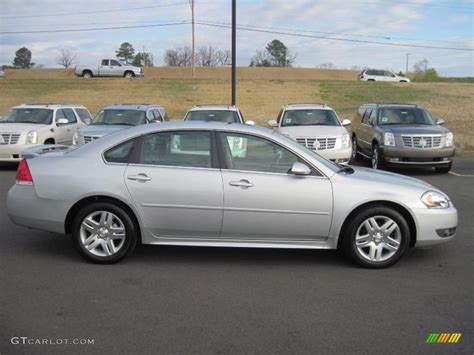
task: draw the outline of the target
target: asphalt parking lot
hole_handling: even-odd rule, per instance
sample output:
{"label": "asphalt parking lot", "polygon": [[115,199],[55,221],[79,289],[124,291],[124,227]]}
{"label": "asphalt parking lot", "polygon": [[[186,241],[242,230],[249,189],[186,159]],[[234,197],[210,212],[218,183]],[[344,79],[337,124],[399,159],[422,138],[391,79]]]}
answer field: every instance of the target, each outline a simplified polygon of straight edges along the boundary
{"label": "asphalt parking lot", "polygon": [[[425,180],[447,192],[458,209],[460,219],[457,236],[451,243],[428,249],[413,249],[393,268],[382,270],[367,270],[358,268],[347,262],[335,251],[278,250],[142,246],[120,264],[103,266],[87,263],[75,251],[68,237],[25,229],[12,224],[7,216],[5,203],[7,191],[14,182],[16,167],[0,166],[0,353],[121,353],[160,353],[173,354],[202,353],[283,353],[287,354],[320,353],[473,353],[473,318],[472,241],[474,230],[474,159],[462,158],[456,160],[452,173],[441,175],[422,170],[404,170],[400,172]],[[33,339],[94,339],[94,345],[11,345],[11,337],[27,337]],[[458,344],[425,344],[429,333],[463,333]]]}

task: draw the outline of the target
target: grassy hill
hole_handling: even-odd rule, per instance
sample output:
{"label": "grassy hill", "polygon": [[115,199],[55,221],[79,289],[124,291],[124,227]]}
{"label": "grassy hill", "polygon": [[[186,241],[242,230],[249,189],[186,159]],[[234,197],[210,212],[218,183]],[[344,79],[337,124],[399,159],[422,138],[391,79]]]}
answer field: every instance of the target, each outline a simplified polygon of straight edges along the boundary
{"label": "grassy hill", "polygon": [[[423,105],[437,118],[445,118],[447,127],[455,132],[455,141],[460,153],[474,155],[474,130],[473,117],[474,85],[466,83],[373,83],[356,81],[356,72],[339,70],[278,68],[238,68],[237,102],[246,118],[256,120],[258,124],[265,125],[267,120],[275,118],[282,104],[292,102],[325,102],[335,108],[341,118],[352,118],[358,106],[368,102],[408,102]],[[94,113],[104,106],[115,103],[140,102],[159,103],[165,106],[172,118],[180,119],[191,105],[206,103],[228,103],[230,99],[230,68],[197,69],[197,78],[192,80],[190,68],[147,68],[146,77],[137,79],[113,78],[96,78],[90,79],[76,78],[71,70],[55,69],[13,70],[7,71],[7,78],[0,81],[0,115],[14,105],[31,102],[67,102],[84,104]]]}

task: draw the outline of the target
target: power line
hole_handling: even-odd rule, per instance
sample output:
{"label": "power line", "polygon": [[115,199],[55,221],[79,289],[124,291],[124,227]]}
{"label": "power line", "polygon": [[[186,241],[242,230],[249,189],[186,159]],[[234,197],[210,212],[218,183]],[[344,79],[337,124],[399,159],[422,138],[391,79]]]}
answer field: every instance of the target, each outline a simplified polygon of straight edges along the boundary
{"label": "power line", "polygon": [[[278,31],[274,30],[269,30],[237,26],[239,30],[254,32],[266,33],[275,34],[298,37],[323,39],[337,41],[371,44],[392,46],[403,47],[412,47],[416,48],[437,49],[449,50],[468,51],[474,51],[474,49],[464,48],[449,47],[445,47],[425,45],[421,45],[404,43],[384,42],[365,40],[352,39],[323,36],[312,35],[299,33]],[[229,28],[232,26],[226,25],[220,25],[206,22],[202,21],[196,21],[197,24],[204,26],[223,28]]]}
{"label": "power line", "polygon": [[111,9],[101,9],[86,11],[81,11],[61,13],[47,14],[25,15],[14,15],[0,16],[1,19],[31,18],[46,17],[65,16],[74,15],[93,14],[114,12],[127,11],[147,9],[160,8],[167,7],[180,6],[188,4],[187,2],[176,2],[178,3],[173,3],[157,5],[136,7],[123,8]]}
{"label": "power line", "polygon": [[[104,22],[100,22],[78,23],[70,23],[40,24],[22,25],[21,28],[28,27],[48,27],[71,26],[78,26],[101,25],[108,25],[131,24],[152,24],[159,23],[178,22],[183,20],[171,19],[166,20],[159,20],[137,21],[124,21]],[[0,29],[9,28],[18,28],[18,25],[9,25],[5,26],[0,24]]]}
{"label": "power line", "polygon": [[106,30],[115,30],[126,29],[143,28],[158,27],[175,26],[184,25],[190,23],[190,21],[186,20],[184,21],[167,23],[159,24],[141,25],[131,26],[123,26],[95,28],[68,29],[47,30],[33,31],[26,31],[6,32],[4,31],[0,32],[1,35],[10,34],[27,34],[50,33],[73,32],[101,31]]}
{"label": "power line", "polygon": [[419,7],[431,7],[446,8],[458,10],[472,10],[472,3],[470,3],[470,6],[462,6],[449,4],[437,3],[421,3],[405,1],[400,1],[396,0],[396,1],[385,0],[382,2],[377,1],[359,0],[351,0],[356,2],[377,5],[385,5],[389,4],[396,5],[405,5]]}

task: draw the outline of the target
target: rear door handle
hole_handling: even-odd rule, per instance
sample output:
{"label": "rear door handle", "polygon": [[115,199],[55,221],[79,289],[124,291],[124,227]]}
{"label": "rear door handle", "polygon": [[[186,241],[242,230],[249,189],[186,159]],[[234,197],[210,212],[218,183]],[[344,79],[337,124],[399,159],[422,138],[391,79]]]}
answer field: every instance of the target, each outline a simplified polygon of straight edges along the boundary
{"label": "rear door handle", "polygon": [[237,181],[233,181],[229,182],[229,185],[232,186],[244,188],[249,188],[254,186],[255,185],[247,180],[241,179],[243,180]]}
{"label": "rear door handle", "polygon": [[144,182],[146,182],[152,180],[152,178],[147,176],[146,174],[140,173],[142,174],[135,175],[131,175],[127,176],[127,179],[135,181]]}

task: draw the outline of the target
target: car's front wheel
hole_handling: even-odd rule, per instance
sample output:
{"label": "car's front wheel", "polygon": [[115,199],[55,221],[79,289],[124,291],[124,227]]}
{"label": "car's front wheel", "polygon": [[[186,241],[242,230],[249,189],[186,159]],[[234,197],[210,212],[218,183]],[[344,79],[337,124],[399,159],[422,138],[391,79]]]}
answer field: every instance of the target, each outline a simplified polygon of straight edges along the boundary
{"label": "car's front wheel", "polygon": [[128,213],[123,209],[117,205],[109,202],[96,202],[89,205],[84,206],[76,215],[73,222],[72,233],[73,243],[82,256],[91,261],[97,263],[106,264],[115,263],[133,251],[136,246],[138,240],[136,227]]}
{"label": "car's front wheel", "polygon": [[353,135],[352,138],[352,155],[351,157],[353,161],[356,161],[361,160],[361,156],[359,153],[358,148],[356,135]]}
{"label": "car's front wheel", "polygon": [[392,265],[399,261],[408,248],[410,240],[410,230],[406,220],[400,213],[391,207],[383,206],[375,206],[359,212],[349,223],[343,235],[342,246],[345,253],[360,266],[368,268],[384,268]]}
{"label": "car's front wheel", "polygon": [[373,169],[382,169],[384,168],[383,159],[381,152],[379,148],[378,144],[374,143],[372,149],[371,165]]}
{"label": "car's front wheel", "polygon": [[129,71],[125,72],[124,76],[127,78],[133,78],[135,76],[133,72]]}

